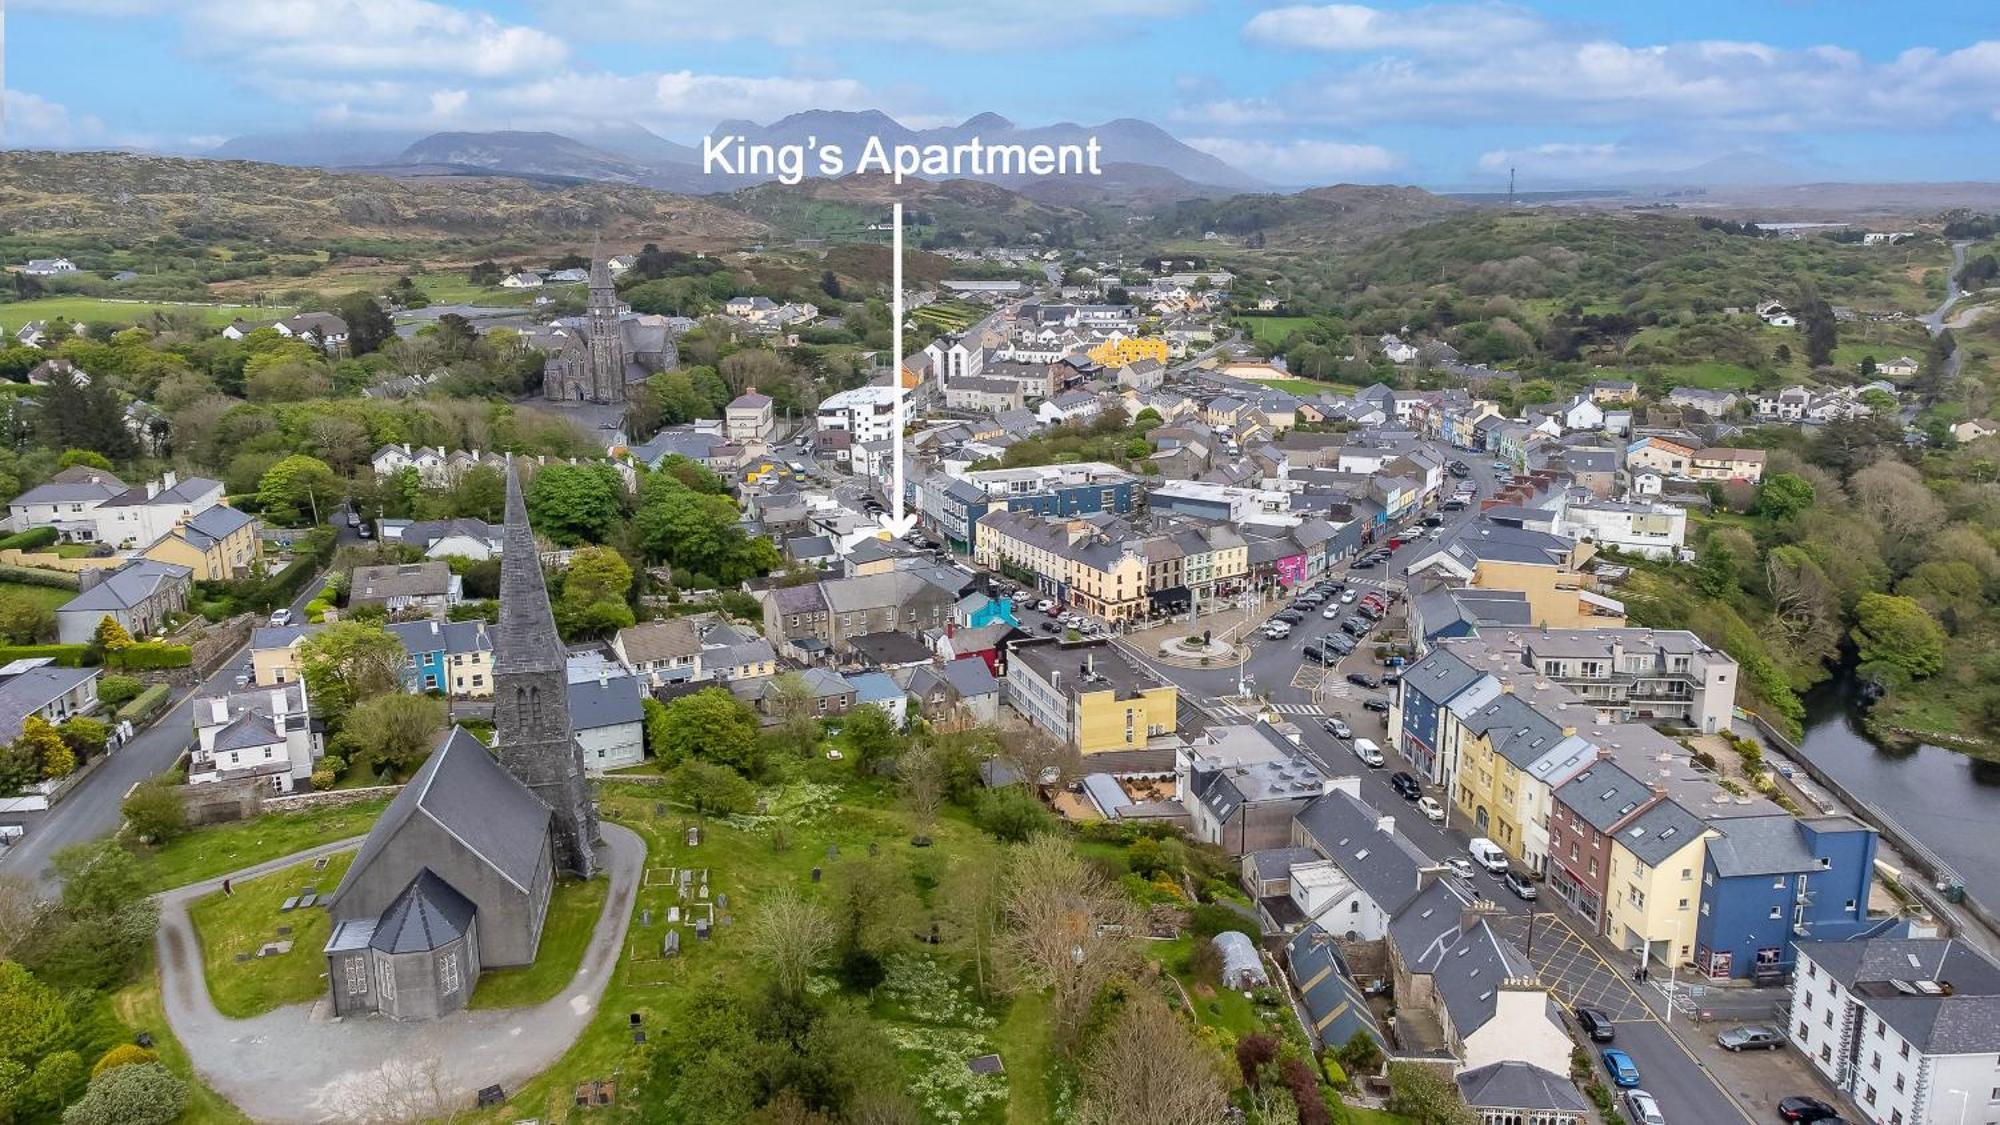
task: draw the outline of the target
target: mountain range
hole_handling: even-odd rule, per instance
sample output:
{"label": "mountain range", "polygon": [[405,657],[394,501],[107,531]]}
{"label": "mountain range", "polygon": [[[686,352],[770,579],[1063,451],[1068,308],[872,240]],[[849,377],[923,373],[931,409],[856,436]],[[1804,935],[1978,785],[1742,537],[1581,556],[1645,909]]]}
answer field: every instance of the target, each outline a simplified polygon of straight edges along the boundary
{"label": "mountain range", "polygon": [[[369,171],[391,175],[494,174],[569,181],[627,183],[692,194],[727,192],[769,181],[772,177],[704,174],[698,148],[669,140],[633,122],[552,131],[502,131],[415,133],[326,131],[253,134],[232,138],[208,154],[218,158]],[[793,114],[770,124],[736,120],[719,123],[710,136],[741,138],[751,144],[799,144],[810,138],[857,153],[872,135],[889,144],[955,144],[976,136],[989,143],[1080,144],[1096,136],[1107,173],[1094,182],[1073,177],[994,176],[987,181],[1060,203],[1095,202],[1136,196],[1158,201],[1221,196],[1268,186],[1252,176],[1186,144],[1149,122],[1125,117],[1090,127],[1067,122],[1025,128],[995,113],[981,113],[953,126],[913,130],[881,111],[810,111]]]}

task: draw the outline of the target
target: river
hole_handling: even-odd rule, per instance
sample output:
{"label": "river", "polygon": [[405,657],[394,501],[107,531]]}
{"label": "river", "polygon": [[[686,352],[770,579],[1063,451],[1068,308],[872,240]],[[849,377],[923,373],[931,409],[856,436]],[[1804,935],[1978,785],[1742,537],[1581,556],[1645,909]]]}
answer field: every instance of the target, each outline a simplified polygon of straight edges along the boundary
{"label": "river", "polygon": [[1908,750],[1882,748],[1866,736],[1852,702],[1857,693],[1844,675],[1824,683],[1806,697],[1806,723],[1802,753],[1850,791],[1866,799],[1951,866],[1974,897],[1990,908],[2000,906],[2000,852],[1994,848],[1996,829],[2000,829],[2000,765],[1927,743]]}

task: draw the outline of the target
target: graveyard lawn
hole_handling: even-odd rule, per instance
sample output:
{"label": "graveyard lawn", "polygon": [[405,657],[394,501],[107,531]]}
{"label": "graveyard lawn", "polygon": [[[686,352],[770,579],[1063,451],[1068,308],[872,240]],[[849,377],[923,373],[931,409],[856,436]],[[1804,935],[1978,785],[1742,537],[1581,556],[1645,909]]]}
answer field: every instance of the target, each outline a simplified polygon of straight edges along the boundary
{"label": "graveyard lawn", "polygon": [[[389,801],[387,793],[379,798],[337,807],[316,808],[301,812],[268,814],[254,819],[194,829],[159,847],[140,847],[136,850],[148,872],[148,891],[162,891],[213,878],[334,841],[365,836]],[[330,890],[332,885],[322,884],[322,890]]]}
{"label": "graveyard lawn", "polygon": [[527,967],[482,971],[468,1004],[473,1008],[502,1008],[538,1005],[558,995],[574,979],[602,911],[609,884],[608,876],[585,881],[567,878],[558,883],[552,893],[535,962]]}
{"label": "graveyard lawn", "polygon": [[[325,868],[316,871],[311,860],[263,876],[234,884],[230,896],[217,892],[192,903],[189,915],[201,944],[206,980],[217,1011],[228,1018],[248,1018],[286,1004],[309,1002],[323,995],[325,962],[323,951],[330,929],[330,916],[319,905],[281,912],[282,904],[311,886],[323,897],[332,892],[353,860],[352,851],[328,856]],[[289,940],[289,951],[260,956],[259,951]],[[290,934],[279,935],[279,927],[290,927]]]}

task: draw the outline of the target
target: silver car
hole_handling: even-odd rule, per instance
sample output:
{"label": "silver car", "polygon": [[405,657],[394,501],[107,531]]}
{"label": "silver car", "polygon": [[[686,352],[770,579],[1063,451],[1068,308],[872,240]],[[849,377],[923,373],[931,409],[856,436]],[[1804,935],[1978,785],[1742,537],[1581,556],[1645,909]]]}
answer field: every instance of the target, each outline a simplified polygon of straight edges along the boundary
{"label": "silver car", "polygon": [[1641,1089],[1633,1089],[1626,1092],[1625,1099],[1630,1116],[1635,1125],[1667,1125],[1666,1119],[1660,1110],[1657,1102],[1651,1094]]}
{"label": "silver car", "polygon": [[1784,1036],[1777,1028],[1760,1025],[1746,1025],[1725,1030],[1716,1036],[1717,1044],[1727,1050],[1734,1051],[1769,1049],[1777,1049],[1784,1044]]}

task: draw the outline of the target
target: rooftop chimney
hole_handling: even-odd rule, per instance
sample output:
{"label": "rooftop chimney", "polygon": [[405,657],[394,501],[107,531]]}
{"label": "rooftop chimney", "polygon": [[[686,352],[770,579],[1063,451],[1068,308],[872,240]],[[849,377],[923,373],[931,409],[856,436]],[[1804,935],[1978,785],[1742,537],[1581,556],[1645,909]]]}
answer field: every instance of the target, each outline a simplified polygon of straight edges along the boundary
{"label": "rooftop chimney", "polygon": [[164,489],[171,489],[178,484],[177,472],[170,470],[164,472],[162,477]]}
{"label": "rooftop chimney", "polygon": [[212,722],[217,723],[227,722],[228,717],[228,704],[226,698],[215,698],[210,701]]}

